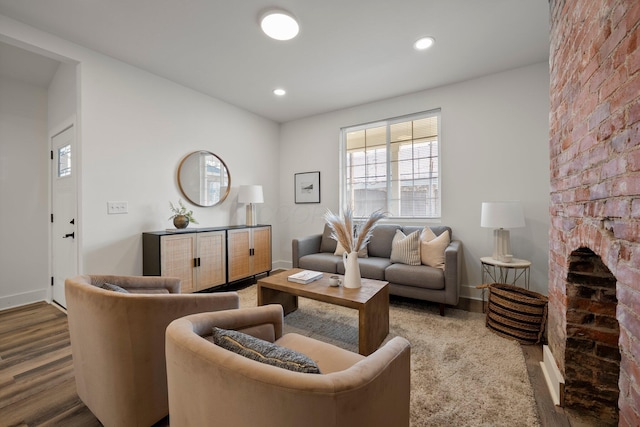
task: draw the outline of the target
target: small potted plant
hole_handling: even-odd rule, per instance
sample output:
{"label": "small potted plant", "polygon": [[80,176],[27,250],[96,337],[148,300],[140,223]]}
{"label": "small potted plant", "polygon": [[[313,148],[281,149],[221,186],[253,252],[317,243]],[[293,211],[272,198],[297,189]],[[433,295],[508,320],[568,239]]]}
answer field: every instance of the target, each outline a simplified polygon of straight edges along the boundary
{"label": "small potted plant", "polygon": [[187,211],[186,207],[183,203],[181,199],[178,200],[178,207],[171,202],[169,202],[171,212],[174,214],[168,218],[173,221],[174,226],[179,229],[183,229],[187,227],[190,223],[199,224],[193,216],[193,211],[191,210]]}

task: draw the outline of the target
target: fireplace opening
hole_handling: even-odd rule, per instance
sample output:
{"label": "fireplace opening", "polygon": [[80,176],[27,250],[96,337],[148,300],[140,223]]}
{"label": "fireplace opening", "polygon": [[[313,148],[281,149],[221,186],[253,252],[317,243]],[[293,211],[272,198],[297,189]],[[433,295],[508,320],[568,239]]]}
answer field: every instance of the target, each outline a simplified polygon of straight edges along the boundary
{"label": "fireplace opening", "polygon": [[619,414],[618,404],[619,390],[618,381],[620,372],[619,327],[616,317],[617,300],[616,295],[616,279],[598,255],[588,248],[581,247],[570,254],[567,282],[567,309],[566,318],[567,338],[565,354],[565,374],[564,403],[566,407],[574,409],[585,415],[596,417],[605,425],[617,425]]}

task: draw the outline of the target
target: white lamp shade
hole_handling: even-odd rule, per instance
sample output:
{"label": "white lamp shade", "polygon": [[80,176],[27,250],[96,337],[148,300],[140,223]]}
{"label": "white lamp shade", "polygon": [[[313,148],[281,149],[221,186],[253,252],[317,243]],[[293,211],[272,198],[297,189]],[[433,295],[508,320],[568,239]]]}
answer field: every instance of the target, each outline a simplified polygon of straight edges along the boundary
{"label": "white lamp shade", "polygon": [[239,187],[238,203],[250,204],[253,203],[264,203],[262,185],[243,185]]}
{"label": "white lamp shade", "polygon": [[523,211],[521,203],[518,201],[509,201],[505,202],[482,202],[481,221],[481,227],[492,228],[515,228],[524,227],[525,223]]}

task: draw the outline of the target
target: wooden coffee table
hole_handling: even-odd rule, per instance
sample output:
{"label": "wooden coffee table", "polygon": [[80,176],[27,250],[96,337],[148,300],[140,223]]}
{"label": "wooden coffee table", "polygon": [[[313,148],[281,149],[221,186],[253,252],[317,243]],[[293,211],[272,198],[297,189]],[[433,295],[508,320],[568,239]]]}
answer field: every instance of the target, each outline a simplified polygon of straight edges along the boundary
{"label": "wooden coffee table", "polygon": [[359,353],[366,356],[374,352],[380,345],[389,333],[389,297],[388,282],[362,278],[362,287],[357,289],[344,288],[343,286],[331,287],[328,279],[332,274],[324,273],[323,278],[307,284],[298,284],[287,280],[289,275],[302,271],[301,269],[292,269],[263,278],[257,281],[257,305],[279,304],[283,306],[285,315],[294,311],[298,308],[298,297],[304,297],[345,307],[357,309],[359,313]]}

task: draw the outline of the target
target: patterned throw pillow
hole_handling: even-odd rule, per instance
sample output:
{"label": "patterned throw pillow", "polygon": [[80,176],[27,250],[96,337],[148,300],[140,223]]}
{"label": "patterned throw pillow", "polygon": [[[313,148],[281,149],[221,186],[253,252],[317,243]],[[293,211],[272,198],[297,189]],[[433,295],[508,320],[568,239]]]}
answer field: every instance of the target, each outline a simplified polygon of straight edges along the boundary
{"label": "patterned throw pillow", "polygon": [[241,332],[213,327],[213,340],[214,344],[248,358],[263,363],[297,372],[321,374],[321,373],[316,363],[311,359],[303,354],[267,341],[262,340]]}
{"label": "patterned throw pillow", "polygon": [[420,234],[419,230],[412,233],[407,236],[400,230],[397,230],[392,241],[392,249],[390,258],[391,262],[412,265],[421,265],[420,254],[420,245],[419,247],[420,239]]}
{"label": "patterned throw pillow", "polygon": [[100,287],[100,288],[120,293],[129,293],[127,290],[117,285],[108,283],[103,283]]}
{"label": "patterned throw pillow", "polygon": [[432,267],[444,269],[445,267],[445,250],[450,242],[450,238],[448,230],[437,236],[433,232],[429,227],[425,227],[420,238],[420,253],[421,263]]}

